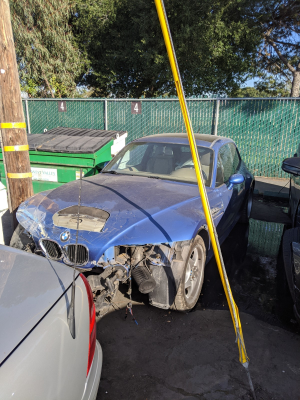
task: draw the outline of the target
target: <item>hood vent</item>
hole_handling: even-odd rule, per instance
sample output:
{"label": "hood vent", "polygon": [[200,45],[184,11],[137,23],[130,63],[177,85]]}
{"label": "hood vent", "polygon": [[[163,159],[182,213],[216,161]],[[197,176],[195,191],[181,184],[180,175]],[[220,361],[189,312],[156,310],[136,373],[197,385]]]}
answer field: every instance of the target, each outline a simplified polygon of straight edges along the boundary
{"label": "hood vent", "polygon": [[[110,215],[109,213],[103,210],[92,207],[82,206],[80,207],[79,222],[79,230],[82,231],[82,230],[94,232],[101,232],[104,227],[106,222]],[[77,229],[78,208],[77,204],[59,211],[53,215],[53,222],[55,226],[70,229]]]}

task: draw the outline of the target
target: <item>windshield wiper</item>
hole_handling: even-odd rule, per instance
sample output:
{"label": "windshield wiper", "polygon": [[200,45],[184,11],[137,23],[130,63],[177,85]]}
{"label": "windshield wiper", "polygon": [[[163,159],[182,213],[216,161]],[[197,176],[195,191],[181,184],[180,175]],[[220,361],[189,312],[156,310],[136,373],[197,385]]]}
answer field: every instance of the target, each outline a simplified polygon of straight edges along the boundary
{"label": "windshield wiper", "polygon": [[146,176],[147,178],[158,179],[163,179],[161,177],[157,176]]}
{"label": "windshield wiper", "polygon": [[123,173],[117,172],[113,170],[109,171],[104,171],[101,173],[105,173],[114,174],[121,175],[136,176],[133,174]]}

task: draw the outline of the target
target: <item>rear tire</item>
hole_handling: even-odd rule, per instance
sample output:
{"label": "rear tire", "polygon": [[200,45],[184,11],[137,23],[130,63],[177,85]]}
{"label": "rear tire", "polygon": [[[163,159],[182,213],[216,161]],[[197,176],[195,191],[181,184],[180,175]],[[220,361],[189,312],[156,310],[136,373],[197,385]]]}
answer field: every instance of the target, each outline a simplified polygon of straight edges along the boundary
{"label": "rear tire", "polygon": [[182,250],[182,257],[184,261],[182,261],[182,275],[174,302],[170,309],[181,311],[187,311],[192,309],[196,304],[199,298],[203,284],[205,263],[206,259],[206,247],[203,239],[198,235],[189,246],[187,243]]}
{"label": "rear tire", "polygon": [[19,223],[12,236],[10,243],[10,247],[16,248],[30,253],[33,253],[35,248],[35,243],[33,239],[27,234],[26,235],[25,230]]}
{"label": "rear tire", "polygon": [[293,220],[292,221],[292,227],[295,228],[300,227],[300,203],[298,203],[294,216]]}
{"label": "rear tire", "polygon": [[242,210],[242,213],[240,218],[240,222],[246,224],[249,222],[250,217],[252,208],[253,200],[253,191],[254,193],[253,185],[252,185],[249,190],[249,192],[245,203]]}

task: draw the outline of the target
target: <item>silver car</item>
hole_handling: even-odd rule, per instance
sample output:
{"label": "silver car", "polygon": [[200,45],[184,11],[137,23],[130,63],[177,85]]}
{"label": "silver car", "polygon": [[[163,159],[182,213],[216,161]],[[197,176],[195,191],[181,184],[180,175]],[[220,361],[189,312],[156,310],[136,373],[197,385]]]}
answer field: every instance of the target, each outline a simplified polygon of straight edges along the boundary
{"label": "silver car", "polygon": [[76,279],[74,308],[75,322],[75,338],[72,337],[67,318],[67,314],[70,307],[73,275],[73,269],[62,264],[51,261],[41,257],[8,247],[0,245],[0,400],[92,400],[96,398],[100,379],[102,364],[102,351],[100,345],[96,339],[96,332],[95,309],[91,290],[85,277],[76,271]]}

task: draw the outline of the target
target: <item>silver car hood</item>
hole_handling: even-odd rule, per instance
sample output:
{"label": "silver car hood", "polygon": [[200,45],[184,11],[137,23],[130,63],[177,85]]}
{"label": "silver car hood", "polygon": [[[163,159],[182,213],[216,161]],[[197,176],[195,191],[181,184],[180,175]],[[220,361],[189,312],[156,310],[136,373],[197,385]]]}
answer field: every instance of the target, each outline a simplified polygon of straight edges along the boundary
{"label": "silver car hood", "polygon": [[[63,294],[72,282],[73,273],[72,269],[60,263],[50,261],[42,257],[31,254],[5,246],[0,245],[0,366],[9,355],[31,331],[35,326],[45,315],[50,310],[53,305]],[[66,297],[66,308],[68,304],[68,300]]]}

